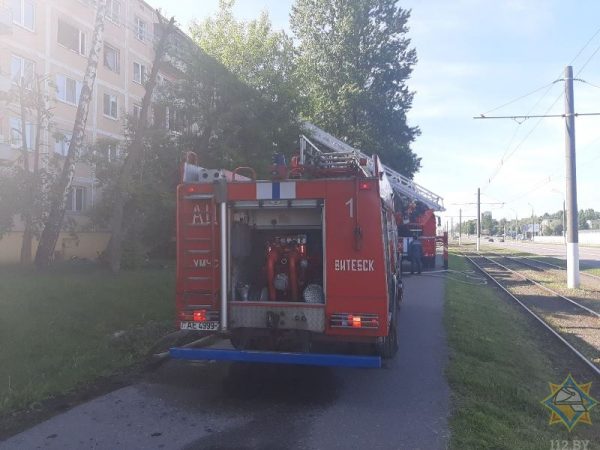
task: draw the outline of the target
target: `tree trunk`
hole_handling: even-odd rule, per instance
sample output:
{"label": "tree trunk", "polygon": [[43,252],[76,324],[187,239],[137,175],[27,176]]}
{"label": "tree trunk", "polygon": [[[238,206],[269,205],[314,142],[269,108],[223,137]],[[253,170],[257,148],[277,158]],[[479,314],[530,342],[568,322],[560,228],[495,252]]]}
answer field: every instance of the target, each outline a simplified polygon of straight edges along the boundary
{"label": "tree trunk", "polygon": [[32,216],[31,212],[33,200],[33,196],[29,184],[31,177],[29,170],[29,155],[27,139],[27,116],[25,102],[25,81],[22,77],[20,81],[19,91],[21,126],[21,146],[23,162],[23,167],[25,174],[23,181],[26,185],[25,202],[22,218],[24,223],[24,228],[20,256],[20,263],[24,265],[30,265],[32,256]]}
{"label": "tree trunk", "polygon": [[82,146],[91,96],[96,76],[98,61],[101,55],[103,30],[106,7],[106,0],[98,0],[95,23],[92,39],[92,48],[89,55],[85,73],[72,134],[67,155],[59,178],[54,186],[50,201],[50,210],[48,216],[44,222],[44,227],[36,254],[35,263],[38,268],[47,267],[51,262],[64,218],[66,202],[74,172],[75,164],[78,158]]}
{"label": "tree trunk", "polygon": [[158,13],[162,33],[155,47],[155,55],[150,75],[146,85],[139,119],[135,129],[133,138],[130,144],[124,161],[119,172],[116,183],[115,198],[113,205],[110,224],[111,236],[106,251],[110,268],[115,273],[120,271],[122,252],[122,245],[125,234],[123,223],[124,207],[129,198],[129,185],[132,181],[132,172],[136,162],[141,158],[144,147],[143,140],[147,125],[148,114],[161,61],[166,52],[168,38],[174,28],[175,18],[171,18],[165,27]]}
{"label": "tree trunk", "polygon": [[[38,217],[39,211],[36,211],[36,198],[39,193],[39,166],[41,133],[45,126],[45,115],[46,107],[44,99],[44,95],[41,89],[41,81],[39,77],[36,77],[34,86],[35,90],[32,94],[33,106],[36,110],[36,127],[35,138],[33,144],[34,157],[33,162],[33,172],[29,174],[29,168],[28,153],[23,153],[26,154],[27,162],[23,164],[27,171],[25,180],[27,184],[25,211],[23,215],[24,225],[24,231],[22,241],[20,261],[22,265],[29,265],[32,261],[32,242],[34,234],[34,230],[33,217]],[[23,124],[26,120],[23,106],[21,109],[21,118]],[[20,101],[23,102],[23,96]]]}

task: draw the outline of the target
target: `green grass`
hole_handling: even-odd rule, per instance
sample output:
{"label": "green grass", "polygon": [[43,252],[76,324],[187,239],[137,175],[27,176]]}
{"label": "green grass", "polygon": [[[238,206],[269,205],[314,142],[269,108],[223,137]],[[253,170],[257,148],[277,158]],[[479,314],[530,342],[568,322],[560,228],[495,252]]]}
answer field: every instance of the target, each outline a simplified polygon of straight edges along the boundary
{"label": "green grass", "polygon": [[44,274],[13,267],[0,267],[0,415],[14,409],[26,408],[43,399],[68,392],[100,377],[112,374],[141,360],[156,339],[170,330],[174,314],[174,271],[170,269],[148,269],[126,272],[116,275],[90,267],[66,267]]}
{"label": "green grass", "polygon": [[[561,383],[569,372],[569,368],[552,360],[552,350],[560,345],[545,333],[520,310],[487,286],[475,286],[449,280],[447,284],[445,319],[450,349],[450,359],[447,374],[453,397],[453,411],[450,420],[451,432],[451,448],[460,449],[550,449],[552,439],[570,440],[577,439],[586,439],[591,441],[588,448],[597,448],[600,439],[598,411],[592,410],[592,425],[578,424],[572,432],[568,433],[563,425],[548,425],[549,413],[539,402],[549,394],[548,382]],[[451,254],[450,267],[456,270],[470,269],[462,258]],[[595,379],[579,380],[579,382],[593,381],[592,396],[599,391]]]}

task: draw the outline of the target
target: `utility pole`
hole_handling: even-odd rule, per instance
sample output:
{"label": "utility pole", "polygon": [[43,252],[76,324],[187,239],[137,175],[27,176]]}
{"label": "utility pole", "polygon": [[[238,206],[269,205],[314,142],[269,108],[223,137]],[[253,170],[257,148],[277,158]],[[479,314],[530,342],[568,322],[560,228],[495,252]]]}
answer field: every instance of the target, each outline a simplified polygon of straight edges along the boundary
{"label": "utility pole", "polygon": [[573,73],[572,66],[566,66],[564,75],[565,81],[565,156],[566,178],[566,190],[567,228],[566,238],[567,266],[567,288],[578,288],[580,283],[579,276],[578,216],[577,211],[576,161],[575,156],[575,134],[573,80]]}
{"label": "utility pole", "polygon": [[454,232],[453,215],[451,218],[450,233],[451,238],[453,241]]}
{"label": "utility pole", "polygon": [[481,229],[481,225],[480,198],[480,188],[478,188],[477,191],[477,234],[476,249],[479,253],[480,249],[480,241]]}
{"label": "utility pole", "polygon": [[462,209],[459,209],[459,246],[461,245],[462,231]]}
{"label": "utility pole", "polygon": [[563,198],[563,203],[562,220],[562,224],[563,228],[562,231],[563,239],[563,243],[566,243],[566,210],[565,201]]}
{"label": "utility pole", "polygon": [[532,209],[531,223],[532,225],[531,238],[532,242],[534,241],[535,231],[534,213],[533,207]]}
{"label": "utility pole", "polygon": [[473,119],[526,119],[534,117],[546,118],[553,117],[565,117],[565,151],[566,185],[566,218],[565,225],[566,229],[567,283],[568,288],[578,288],[580,283],[579,262],[578,224],[575,146],[575,116],[598,116],[600,112],[580,113],[575,114],[574,110],[573,77],[573,71],[572,66],[566,66],[564,72],[564,81],[565,113],[561,114],[492,116],[481,114]]}

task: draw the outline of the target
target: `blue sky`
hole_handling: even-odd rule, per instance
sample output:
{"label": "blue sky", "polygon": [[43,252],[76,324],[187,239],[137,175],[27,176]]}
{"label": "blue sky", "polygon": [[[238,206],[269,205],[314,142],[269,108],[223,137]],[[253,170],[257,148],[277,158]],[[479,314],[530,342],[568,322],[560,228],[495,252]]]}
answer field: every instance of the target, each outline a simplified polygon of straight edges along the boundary
{"label": "blue sky", "polygon": [[[399,2],[402,7],[412,9],[409,36],[417,50],[419,60],[408,86],[417,93],[408,121],[420,127],[422,132],[412,148],[422,159],[422,170],[414,177],[417,182],[444,197],[448,220],[462,209],[464,217],[477,214],[474,206],[464,204],[475,202],[477,186],[482,188],[482,203],[504,202],[504,205],[482,205],[482,210],[490,210],[495,218],[523,217],[561,209],[564,196],[564,119],[530,119],[518,125],[514,120],[475,120],[471,118],[491,110],[522,95],[543,87],[536,93],[490,113],[499,115],[563,113],[563,83],[550,84],[561,77],[565,66],[571,63],[577,77],[599,87],[581,82],[575,83],[575,108],[577,112],[600,112],[600,32],[577,57],[577,54],[600,28],[600,2],[589,0],[573,2],[553,0],[511,0],[495,1],[473,0],[408,0]],[[600,116],[576,118],[579,208],[600,209]],[[263,9],[268,12],[275,27],[287,30],[292,0],[238,0],[234,12],[242,19],[254,19]],[[216,11],[219,0],[189,1],[148,0],[151,4],[176,17],[184,31],[192,18],[201,20]]]}

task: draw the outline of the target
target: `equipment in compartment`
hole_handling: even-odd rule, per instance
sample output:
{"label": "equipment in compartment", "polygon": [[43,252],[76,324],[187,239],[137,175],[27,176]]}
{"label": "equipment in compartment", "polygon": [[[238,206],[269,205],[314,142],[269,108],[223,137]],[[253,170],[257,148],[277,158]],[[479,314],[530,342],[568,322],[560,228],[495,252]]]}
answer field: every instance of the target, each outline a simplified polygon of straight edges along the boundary
{"label": "equipment in compartment", "polygon": [[[322,285],[323,271],[321,244],[321,230],[309,230],[301,234],[295,230],[263,230],[254,228],[247,224],[243,214],[236,214],[239,221],[232,225],[232,280],[234,301],[253,301],[325,303]],[[255,263],[261,261],[260,265]]]}

